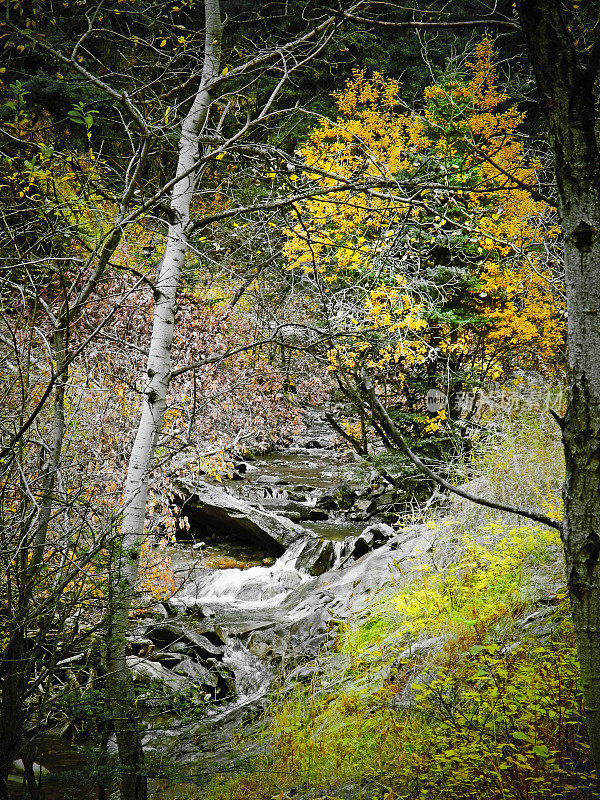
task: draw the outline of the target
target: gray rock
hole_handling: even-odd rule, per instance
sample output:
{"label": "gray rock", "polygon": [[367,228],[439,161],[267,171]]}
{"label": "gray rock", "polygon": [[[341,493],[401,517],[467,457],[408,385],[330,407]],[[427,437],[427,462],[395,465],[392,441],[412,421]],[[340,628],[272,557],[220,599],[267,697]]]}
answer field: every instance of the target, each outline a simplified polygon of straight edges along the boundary
{"label": "gray rock", "polygon": [[261,500],[261,506],[268,510],[293,520],[306,520],[311,518],[312,509],[301,503],[288,498],[266,498]]}
{"label": "gray rock", "polygon": [[439,650],[450,637],[446,634],[434,637],[430,637],[420,642],[413,643],[399,654],[395,660],[395,667],[400,662],[410,660],[427,654],[435,650]]}
{"label": "gray rock", "polygon": [[270,656],[273,651],[273,641],[266,640],[259,631],[251,634],[246,643],[248,650],[262,660],[266,660]]}
{"label": "gray rock", "polygon": [[212,688],[216,688],[218,684],[218,676],[211,672],[201,665],[193,661],[189,658],[184,658],[178,665],[174,667],[172,671],[177,675],[183,676],[190,679],[195,682]]}
{"label": "gray rock", "polygon": [[382,542],[387,540],[394,536],[396,532],[393,527],[384,523],[379,523],[370,525],[363,530],[361,536],[373,535],[377,539]]}
{"label": "gray rock", "polygon": [[218,635],[205,630],[204,633],[199,633],[190,626],[178,621],[171,621],[148,625],[145,631],[149,639],[157,645],[176,653],[188,653],[192,650],[202,657],[222,657],[223,651],[223,644]]}
{"label": "gray rock", "polygon": [[349,537],[345,542],[348,555],[355,559],[381,546],[394,536],[394,530],[388,525],[382,523],[371,525],[365,528],[359,536],[355,537]]}
{"label": "gray rock", "polygon": [[317,655],[323,646],[333,637],[330,611],[328,609],[307,603],[303,608],[294,610],[293,615],[279,614],[282,621],[262,630],[255,630],[249,635],[245,643],[250,652],[262,659],[285,663],[287,667],[293,666]]}
{"label": "gray rock", "polygon": [[253,481],[255,484],[259,484],[276,486],[280,486],[289,485],[288,481],[274,475],[263,474],[259,476]]}
{"label": "gray rock", "polygon": [[171,653],[180,655],[188,653],[190,649],[190,645],[189,641],[175,641],[167,646],[168,652]]}
{"label": "gray rock", "polygon": [[516,627],[524,631],[526,635],[542,639],[550,638],[560,624],[560,620],[557,616],[555,607],[545,607],[529,614],[524,618],[515,623]]}
{"label": "gray rock", "polygon": [[195,650],[199,652],[205,657],[216,656],[220,657],[223,653],[223,648],[221,644],[215,644],[208,639],[206,635],[201,634],[187,627],[183,627],[183,631],[185,636],[192,644]]}
{"label": "gray rock", "polygon": [[261,600],[267,600],[280,594],[283,592],[289,591],[294,588],[300,583],[302,579],[298,572],[292,570],[279,573],[277,581],[271,586],[268,586],[261,591]]}
{"label": "gray rock", "polygon": [[373,499],[378,507],[394,505],[396,501],[396,494],[393,492],[386,492],[379,495]]}
{"label": "gray rock", "polygon": [[307,541],[300,551],[294,563],[295,568],[303,570],[314,576],[321,575],[329,570],[335,562],[337,555],[335,542],[328,540],[322,540],[316,539]]}
{"label": "gray rock", "polygon": [[179,690],[186,681],[185,677],[176,674],[158,662],[134,656],[127,656],[127,665],[132,675],[134,681],[144,684],[149,684],[155,680],[163,682],[174,690]]}
{"label": "gray rock", "polygon": [[401,532],[390,539],[390,545],[396,549],[407,555],[413,553],[427,553],[432,547],[432,539],[431,532],[424,526],[420,526],[415,529]]}
{"label": "gray rock", "polygon": [[539,609],[529,614],[515,623],[516,626],[523,629],[527,629],[540,624],[540,622],[545,621],[554,614],[556,613],[556,608],[545,608]]}
{"label": "gray rock", "polygon": [[[168,656],[181,659],[178,665],[165,659],[162,664],[154,663],[155,669],[164,666],[170,679],[203,683],[215,697],[230,696],[233,684],[230,666],[235,669],[239,700],[225,706],[228,710],[194,729],[188,728],[172,737],[174,748],[172,755],[184,761],[198,758],[198,739],[202,741],[203,758],[211,750],[210,757],[229,765],[232,757],[230,745],[225,744],[244,715],[251,714],[268,689],[269,681],[261,674],[250,673],[253,688],[250,692],[240,689],[240,662],[230,659],[232,643],[242,643],[249,655],[267,662],[269,668],[281,668],[286,672],[299,668],[294,678],[301,681],[311,680],[314,664],[307,667],[306,660],[318,658],[335,639],[337,622],[360,611],[377,596],[397,590],[394,585],[401,575],[409,573],[411,565],[428,560],[426,552],[430,544],[419,527],[397,535],[386,525],[374,525],[365,529],[360,536],[335,542],[309,537],[295,543],[273,570],[256,566],[246,581],[238,579],[238,572],[224,573],[222,594],[214,589],[215,578],[208,575],[201,576],[181,590],[180,600],[187,592],[191,610],[196,600],[206,615],[208,602],[214,612],[214,620],[201,620],[196,627],[186,618],[144,625],[140,633],[161,645]],[[207,639],[217,653],[211,656],[201,649],[202,638]],[[224,659],[220,654],[223,649],[213,627],[228,641]],[[397,701],[411,704],[409,692]],[[336,677],[349,665],[341,661]],[[241,602],[247,589],[249,603]],[[272,589],[274,600],[268,599]],[[207,682],[206,671],[213,684]],[[349,658],[338,653],[337,658]]]}
{"label": "gray rock", "polygon": [[301,491],[297,490],[289,490],[288,495],[289,499],[293,501],[302,502],[306,501],[306,491]]}
{"label": "gray rock", "polygon": [[356,488],[346,483],[342,483],[337,486],[323,490],[316,502],[316,507],[325,510],[344,510],[352,507],[359,496]]}
{"label": "gray rock", "polygon": [[159,663],[170,669],[172,669],[184,660],[186,654],[167,651],[154,651],[151,655],[151,660]]}
{"label": "gray rock", "polygon": [[147,637],[141,636],[128,636],[127,639],[128,645],[132,655],[148,655],[152,650],[154,646],[154,642]]}
{"label": "gray rock", "polygon": [[178,487],[187,498],[183,506],[185,513],[196,526],[205,526],[220,534],[246,542],[254,542],[265,546],[275,554],[280,555],[294,542],[301,538],[311,536],[310,532],[282,516],[255,507],[248,502],[210,485],[201,483],[195,484],[178,478]]}

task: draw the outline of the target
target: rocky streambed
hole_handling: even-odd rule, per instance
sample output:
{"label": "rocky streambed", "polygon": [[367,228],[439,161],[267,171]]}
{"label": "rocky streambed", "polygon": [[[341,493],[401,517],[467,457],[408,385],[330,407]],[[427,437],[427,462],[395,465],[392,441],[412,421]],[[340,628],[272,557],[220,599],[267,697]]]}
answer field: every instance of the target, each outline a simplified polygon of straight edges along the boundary
{"label": "rocky streambed", "polygon": [[378,474],[335,450],[333,436],[322,416],[310,411],[305,432],[286,452],[237,463],[233,474],[219,483],[185,475],[178,479],[179,505],[191,523],[188,538],[178,543],[171,554],[182,580],[179,590],[131,627],[128,663],[139,689],[139,701],[147,726],[145,749],[161,761],[211,773],[251,754],[234,752],[230,738],[242,720],[251,721],[264,703],[274,680],[284,674],[293,675],[336,639],[337,625],[359,610],[401,573],[428,557],[431,543],[425,526],[397,532],[388,522],[397,519],[400,499]]}
{"label": "rocky streambed", "polygon": [[[224,765],[230,757],[228,738],[244,716],[261,706],[275,677],[301,667],[336,639],[337,624],[359,610],[394,579],[428,557],[431,544],[424,529],[395,534],[377,529],[368,537],[354,541],[370,541],[375,547],[359,556],[344,539],[330,548],[328,541],[298,540],[270,567],[252,567],[245,570],[229,569],[194,577],[170,600],[171,618],[160,621],[145,621],[132,630],[131,644],[140,654],[130,656],[129,662],[136,679],[145,684],[157,678],[177,691],[192,683],[200,687],[207,701],[205,718],[193,723],[162,719],[147,732],[146,746],[178,760]],[[311,575],[310,566],[319,563],[319,554],[331,550],[334,564],[330,569]],[[160,704],[160,699],[150,693],[139,701],[152,708]]]}
{"label": "rocky streambed", "polygon": [[[231,477],[219,483],[185,476],[178,480],[181,508],[190,521],[189,541],[180,543],[174,556],[181,563],[183,586],[161,608],[162,619],[143,620],[132,630],[130,666],[138,683],[150,685],[157,679],[176,691],[187,691],[194,684],[206,702],[203,718],[192,722],[159,715],[147,731],[146,746],[182,762],[195,761],[212,770],[234,758],[228,741],[234,729],[264,703],[274,680],[299,669],[335,641],[339,624],[360,609],[395,579],[428,556],[431,544],[425,525],[399,532],[388,523],[398,515],[394,495],[377,474],[334,449],[334,438],[321,416],[312,414],[305,433],[286,452],[237,464]],[[168,699],[148,693],[139,699],[150,707],[168,706]]]}

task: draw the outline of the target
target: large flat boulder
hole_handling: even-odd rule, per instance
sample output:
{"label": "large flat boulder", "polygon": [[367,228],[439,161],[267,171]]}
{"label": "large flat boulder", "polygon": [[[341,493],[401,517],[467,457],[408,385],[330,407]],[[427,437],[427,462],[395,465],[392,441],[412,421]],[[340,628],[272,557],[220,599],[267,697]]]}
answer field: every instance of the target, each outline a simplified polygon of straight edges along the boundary
{"label": "large flat boulder", "polygon": [[273,554],[280,555],[292,544],[300,539],[314,536],[312,532],[275,513],[259,508],[240,498],[229,494],[223,490],[205,483],[192,483],[179,478],[178,485],[183,498],[182,511],[199,530],[207,529],[225,537],[231,537],[243,542],[260,544]]}
{"label": "large flat boulder", "polygon": [[189,679],[185,676],[176,674],[160,663],[136,656],[127,656],[127,665],[133,677],[134,681],[144,684],[149,684],[153,681],[159,681],[164,682],[168,687],[174,691],[181,689]]}

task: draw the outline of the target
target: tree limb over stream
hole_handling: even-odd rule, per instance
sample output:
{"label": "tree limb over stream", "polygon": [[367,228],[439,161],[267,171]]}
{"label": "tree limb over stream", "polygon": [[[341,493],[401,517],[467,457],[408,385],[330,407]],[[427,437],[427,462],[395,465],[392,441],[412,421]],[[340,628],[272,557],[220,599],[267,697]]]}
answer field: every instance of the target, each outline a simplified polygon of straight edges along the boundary
{"label": "tree limb over stream", "polygon": [[389,437],[407,456],[418,469],[446,490],[482,506],[528,518],[562,532],[562,521],[555,520],[542,513],[478,497],[450,483],[429,467],[412,451],[376,394],[374,386],[364,367],[361,371],[361,381],[364,389],[372,405],[371,412],[374,416],[376,411],[380,422]]}

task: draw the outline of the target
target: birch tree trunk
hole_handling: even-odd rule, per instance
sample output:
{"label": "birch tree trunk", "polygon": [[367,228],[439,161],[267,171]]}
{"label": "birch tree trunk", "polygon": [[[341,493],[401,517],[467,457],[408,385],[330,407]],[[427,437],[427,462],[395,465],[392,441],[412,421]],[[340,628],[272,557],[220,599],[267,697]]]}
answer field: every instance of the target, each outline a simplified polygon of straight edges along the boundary
{"label": "birch tree trunk", "polygon": [[568,317],[568,406],[563,426],[563,440],[566,464],[566,477],[563,495],[565,512],[562,536],[566,561],[567,577],[582,680],[585,710],[596,773],[600,777],[600,154],[597,138],[596,100],[594,90],[600,63],[600,34],[591,50],[583,56],[577,52],[560,3],[555,0],[518,0],[517,6],[535,74],[542,105],[548,120],[554,154],[563,237]]}
{"label": "birch tree trunk", "polygon": [[145,800],[147,795],[140,722],[134,702],[132,685],[126,662],[125,638],[134,589],[137,578],[143,536],[149,477],[165,410],[170,376],[170,354],[173,338],[176,309],[176,297],[181,271],[187,251],[191,202],[198,177],[198,139],[207,117],[211,101],[209,86],[220,70],[221,26],[219,0],[205,0],[205,38],[203,70],[199,88],[189,111],[182,123],[175,183],[169,205],[173,213],[156,285],[154,314],[139,424],[129,460],[124,497],[124,508],[119,549],[112,585],[110,630],[107,648],[107,691],[113,717],[122,772],[121,781],[121,800]]}

